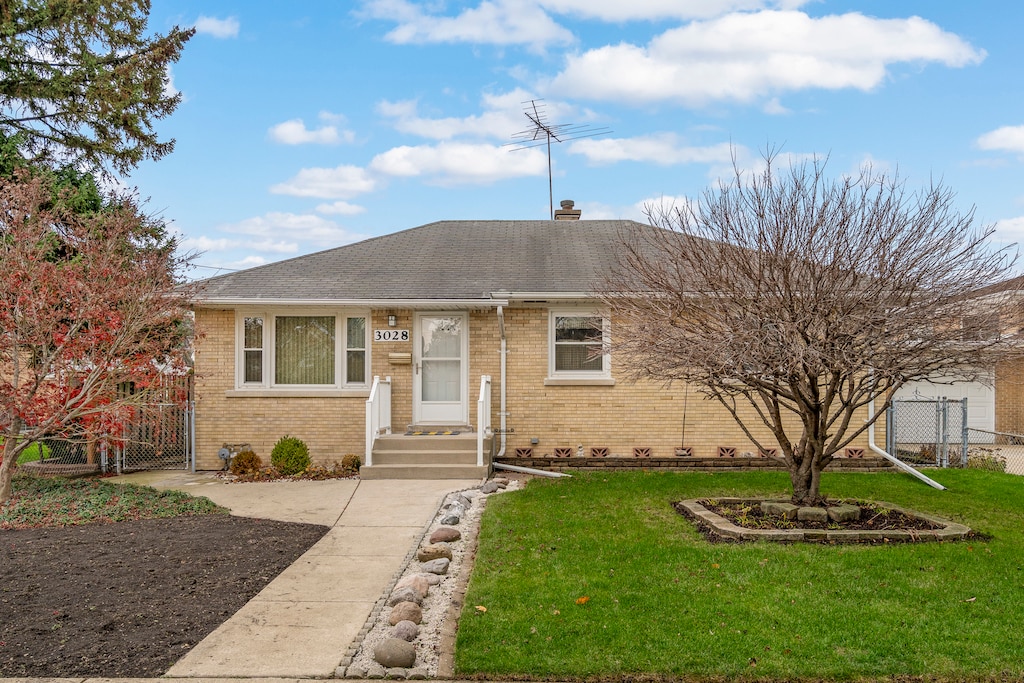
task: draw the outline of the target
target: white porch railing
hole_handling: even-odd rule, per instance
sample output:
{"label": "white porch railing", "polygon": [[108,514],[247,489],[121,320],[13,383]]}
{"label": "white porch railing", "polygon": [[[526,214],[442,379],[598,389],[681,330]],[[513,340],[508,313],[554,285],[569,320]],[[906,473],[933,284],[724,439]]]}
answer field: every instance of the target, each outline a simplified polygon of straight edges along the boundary
{"label": "white porch railing", "polygon": [[477,403],[477,466],[480,467],[484,465],[484,446],[485,438],[492,435],[491,412],[491,377],[484,374],[481,378],[480,394]]}
{"label": "white porch railing", "polygon": [[391,377],[387,376],[383,380],[378,376],[374,376],[371,392],[366,402],[366,416],[365,420],[366,434],[364,466],[372,466],[372,452],[375,441],[382,434],[390,434],[392,429],[391,422]]}

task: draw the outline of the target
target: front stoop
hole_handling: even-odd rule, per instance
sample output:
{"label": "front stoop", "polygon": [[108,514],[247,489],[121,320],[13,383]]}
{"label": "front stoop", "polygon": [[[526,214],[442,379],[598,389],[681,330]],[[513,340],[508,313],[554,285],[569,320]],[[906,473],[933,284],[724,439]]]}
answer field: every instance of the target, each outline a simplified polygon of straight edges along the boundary
{"label": "front stoop", "polygon": [[379,437],[374,446],[371,466],[362,466],[359,477],[364,480],[377,479],[483,479],[489,476],[491,439],[484,439],[485,465],[477,466],[477,438],[474,432],[455,435],[428,435],[410,436],[393,434]]}

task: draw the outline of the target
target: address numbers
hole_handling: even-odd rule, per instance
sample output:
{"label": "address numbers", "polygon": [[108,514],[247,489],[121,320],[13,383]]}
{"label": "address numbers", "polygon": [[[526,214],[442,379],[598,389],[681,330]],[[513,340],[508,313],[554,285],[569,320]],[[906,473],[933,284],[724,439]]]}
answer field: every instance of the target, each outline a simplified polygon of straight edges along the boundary
{"label": "address numbers", "polygon": [[374,342],[402,342],[410,340],[410,334],[408,330],[387,329],[374,330]]}

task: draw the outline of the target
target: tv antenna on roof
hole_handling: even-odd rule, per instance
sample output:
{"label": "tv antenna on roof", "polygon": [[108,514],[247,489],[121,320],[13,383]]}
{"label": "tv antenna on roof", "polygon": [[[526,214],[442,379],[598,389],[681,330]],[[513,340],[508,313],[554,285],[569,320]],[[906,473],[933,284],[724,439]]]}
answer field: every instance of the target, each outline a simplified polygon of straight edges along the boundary
{"label": "tv antenna on roof", "polygon": [[562,142],[600,135],[611,132],[608,127],[596,128],[581,124],[551,124],[547,117],[543,100],[532,99],[523,102],[524,114],[530,123],[528,129],[512,134],[512,152],[546,145],[547,151],[549,186],[549,200],[550,218],[554,220],[551,151],[551,141]]}

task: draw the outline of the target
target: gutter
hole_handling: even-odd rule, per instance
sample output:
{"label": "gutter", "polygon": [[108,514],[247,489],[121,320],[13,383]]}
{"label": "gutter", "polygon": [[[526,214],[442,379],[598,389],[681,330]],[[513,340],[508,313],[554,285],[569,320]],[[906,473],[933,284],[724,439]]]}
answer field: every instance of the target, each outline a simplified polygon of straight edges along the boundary
{"label": "gutter", "polygon": [[473,309],[484,309],[508,304],[508,300],[477,298],[479,299],[311,299],[277,298],[227,297],[194,298],[193,303],[196,307],[226,306],[241,307],[282,306],[302,306],[313,307],[322,306],[376,308],[405,308],[426,310]]}
{"label": "gutter", "polygon": [[873,396],[868,405],[869,412],[868,417],[870,421],[868,428],[868,440],[870,449],[903,471],[916,477],[930,486],[939,490],[947,490],[946,487],[931,479],[914,468],[901,461],[877,446],[875,439],[874,426],[875,406]]}

